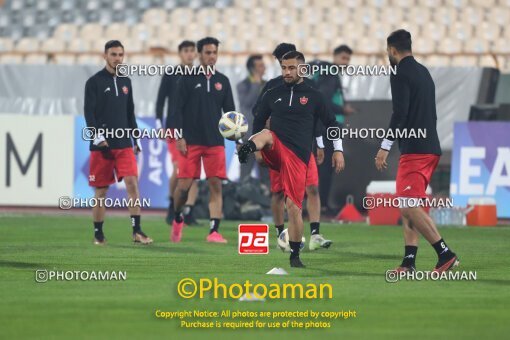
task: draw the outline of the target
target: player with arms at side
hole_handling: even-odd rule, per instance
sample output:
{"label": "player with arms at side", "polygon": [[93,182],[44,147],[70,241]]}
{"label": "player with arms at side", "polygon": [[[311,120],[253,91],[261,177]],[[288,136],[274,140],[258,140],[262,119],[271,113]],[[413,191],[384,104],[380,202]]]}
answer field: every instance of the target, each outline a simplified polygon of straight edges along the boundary
{"label": "player with arms at side", "polygon": [[[177,146],[182,155],[179,161],[179,169],[175,198],[175,217],[172,225],[171,240],[175,242],[180,242],[182,236],[183,218],[183,208],[192,182],[200,177],[202,160],[209,185],[210,195],[209,207],[210,219],[210,230],[206,240],[215,243],[228,243],[218,231],[222,214],[222,180],[226,178],[226,161],[224,140],[217,128],[222,112],[235,111],[234,101],[230,83],[228,77],[217,71],[213,74],[184,76],[179,80],[175,105],[176,122],[182,126],[175,126],[183,129],[183,138],[177,140]],[[205,69],[209,66],[214,66],[217,62],[219,41],[211,37],[206,37],[197,42],[200,64]]]}
{"label": "player with arms at side", "polygon": [[[167,112],[165,127],[173,131],[176,125],[175,121],[176,117],[173,110],[177,86],[177,81],[183,76],[179,74],[164,74],[162,78],[158,93],[156,104],[156,128],[163,128],[163,111],[165,103],[168,97]],[[171,224],[174,218],[174,194],[177,182],[177,175],[179,167],[179,163],[180,153],[177,149],[175,137],[166,141],[173,165],[173,171],[169,181],[169,198],[170,202],[167,210],[166,223]],[[178,67],[187,67],[191,68],[196,55],[196,47],[194,42],[187,40],[183,40],[178,47],[178,52],[181,62]],[[187,200],[184,210],[184,220],[185,224],[190,225],[197,223],[193,216],[193,209],[198,193],[198,183],[194,180],[189,191]]]}
{"label": "player with arms at side", "polygon": [[[311,235],[309,245],[309,250],[315,250],[321,248],[330,248],[332,241],[324,238],[320,231],[320,209],[321,205],[319,191],[319,180],[317,164],[320,165],[324,160],[324,144],[322,136],[322,126],[319,122],[316,127],[315,134],[317,142],[317,162],[314,154],[312,153],[308,167],[306,185],[307,208],[310,224],[310,231]],[[271,187],[271,205],[274,221],[278,236],[284,231],[284,213],[285,209],[284,202],[284,197],[281,180],[280,172],[270,168],[269,171]],[[272,89],[285,83],[281,75],[268,81],[261,92],[252,113],[256,116],[258,108],[263,96],[267,91]],[[280,43],[272,53],[276,60],[281,64],[282,56],[288,52],[293,51],[297,51],[295,45],[288,43]],[[260,165],[264,164],[260,152],[256,152],[255,157]],[[314,82],[306,78],[302,78],[306,85],[314,86]],[[266,126],[270,129],[270,118]]]}
{"label": "player with arms at side", "polygon": [[[239,161],[244,164],[250,154],[260,150],[265,163],[271,168],[280,172],[284,196],[289,217],[290,263],[291,267],[304,267],[299,257],[300,246],[303,233],[302,204],[305,194],[307,171],[311,156],[315,126],[320,118],[325,127],[339,127],[335,118],[326,108],[322,94],[304,82],[303,78],[298,73],[298,65],[305,62],[303,54],[297,51],[290,51],[282,57],[281,67],[284,83],[266,92],[259,106],[254,121],[253,134],[248,142],[242,145],[238,152]],[[337,172],[344,169],[344,159],[341,139],[334,142],[335,151],[332,158],[332,162]],[[266,120],[271,117],[271,130],[265,129]]]}
{"label": "player with arms at side", "polygon": [[[390,131],[426,129],[426,139],[409,138],[399,140],[399,147],[401,154],[398,167],[396,183],[396,192],[400,200],[400,209],[403,219],[405,250],[403,261],[396,271],[415,271],[415,262],[418,246],[419,234],[422,234],[437,252],[438,258],[434,271],[444,272],[458,265],[459,261],[457,256],[451,250],[440,235],[434,222],[426,212],[414,202],[427,197],[426,190],[441,155],[441,150],[436,127],[437,119],[435,97],[435,85],[428,70],[414,59],[411,48],[411,34],[403,29],[391,33],[387,39],[387,51],[390,63],[397,66],[396,76],[392,74],[390,79],[393,105],[393,112],[389,127]],[[387,168],[386,160],[394,140],[387,137],[383,141],[375,159],[375,167],[381,171]]]}
{"label": "player with arms at side", "polygon": [[[134,110],[133,93],[130,79],[126,77],[116,77],[116,66],[123,63],[124,48],[119,40],[107,41],[104,51],[106,67],[87,80],[85,87],[84,113],[88,129],[136,129],[137,125]],[[89,185],[95,188],[95,198],[104,200],[109,187],[117,178],[119,182],[123,180],[131,203],[129,209],[133,231],[132,235],[134,243],[150,244],[153,240],[142,232],[140,222],[140,206],[135,202],[139,202],[138,171],[135,156],[142,150],[137,139],[134,146],[130,137],[120,138],[109,138],[97,133],[95,139],[90,141],[90,164]],[[102,228],[105,214],[105,207],[98,204],[92,208],[94,223],[94,243],[98,245],[104,245],[106,241]]]}

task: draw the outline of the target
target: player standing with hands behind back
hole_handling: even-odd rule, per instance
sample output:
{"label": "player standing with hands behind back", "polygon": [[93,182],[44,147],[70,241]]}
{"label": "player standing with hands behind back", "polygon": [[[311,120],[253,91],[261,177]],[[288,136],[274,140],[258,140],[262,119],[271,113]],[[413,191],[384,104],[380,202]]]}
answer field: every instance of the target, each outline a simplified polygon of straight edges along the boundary
{"label": "player standing with hands behind back", "polygon": [[[124,48],[120,41],[112,40],[105,43],[104,56],[106,67],[87,80],[85,87],[84,112],[88,129],[106,129],[110,131],[114,129],[136,129],[137,125],[134,110],[133,95],[131,80],[127,77],[116,77],[116,67],[123,62]],[[142,151],[137,139],[134,146],[130,137],[120,138],[106,138],[102,135],[96,134],[95,139],[90,141],[90,164],[89,185],[95,188],[95,198],[104,200],[109,186],[115,182],[115,177],[120,181],[124,180],[129,198],[132,202],[139,202],[138,178],[137,165],[135,155]],[[140,224],[140,206],[132,203],[129,209],[133,231],[133,239],[134,243],[150,244],[153,240],[142,232]],[[98,204],[92,208],[95,234],[94,243],[98,245],[104,245],[106,241],[102,230],[105,213],[105,207]]]}
{"label": "player standing with hands behind back", "polygon": [[[419,233],[421,233],[437,252],[438,258],[434,271],[439,272],[444,272],[458,265],[459,261],[457,256],[449,248],[439,233],[435,224],[428,214],[418,205],[410,201],[426,198],[426,190],[441,155],[441,150],[436,128],[437,119],[435,97],[435,84],[427,69],[413,58],[411,47],[411,34],[402,29],[393,32],[387,39],[387,51],[390,63],[397,66],[397,73],[390,76],[393,110],[389,130],[411,130],[426,129],[426,139],[409,138],[399,140],[399,147],[401,154],[399,162],[396,183],[396,192],[400,200],[400,209],[403,219],[405,247],[405,254],[401,265],[394,271],[415,271],[415,261],[417,252]],[[375,167],[381,171],[387,168],[386,160],[394,140],[388,138],[383,140],[381,147],[375,159]]]}

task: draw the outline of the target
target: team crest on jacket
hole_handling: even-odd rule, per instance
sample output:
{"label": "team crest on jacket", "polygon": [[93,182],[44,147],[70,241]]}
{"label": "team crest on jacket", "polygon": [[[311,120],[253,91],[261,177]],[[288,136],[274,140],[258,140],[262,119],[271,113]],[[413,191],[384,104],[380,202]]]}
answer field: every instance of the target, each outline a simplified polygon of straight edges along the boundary
{"label": "team crest on jacket", "polygon": [[123,86],[122,89],[125,95],[126,94],[127,95],[129,91],[127,86]]}
{"label": "team crest on jacket", "polygon": [[216,82],[214,85],[216,90],[219,91],[223,90],[222,89],[222,84],[220,82]]}
{"label": "team crest on jacket", "polygon": [[304,96],[302,97],[300,97],[300,102],[303,106],[304,105],[308,102],[308,98]]}

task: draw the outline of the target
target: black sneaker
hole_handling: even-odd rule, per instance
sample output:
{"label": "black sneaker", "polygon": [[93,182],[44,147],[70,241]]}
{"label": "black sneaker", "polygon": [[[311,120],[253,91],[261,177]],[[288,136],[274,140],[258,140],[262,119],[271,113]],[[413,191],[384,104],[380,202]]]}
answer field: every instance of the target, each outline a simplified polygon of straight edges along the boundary
{"label": "black sneaker", "polygon": [[247,163],[248,157],[250,155],[251,151],[250,145],[248,143],[244,143],[239,149],[237,153],[238,153],[238,158],[240,163]]}
{"label": "black sneaker", "polygon": [[189,226],[198,225],[198,222],[194,217],[192,213],[185,215],[184,216],[184,223]]}
{"label": "black sneaker", "polygon": [[173,220],[175,216],[174,207],[173,208],[173,203],[170,203],[168,209],[167,207],[167,212],[165,220],[168,225],[171,225]]}
{"label": "black sneaker", "polygon": [[439,260],[436,265],[433,271],[439,273],[445,272],[453,268],[459,266],[460,262],[458,258],[454,253],[453,256],[447,259]]}
{"label": "black sneaker", "polygon": [[304,268],[306,267],[301,261],[299,257],[295,257],[290,259],[290,266],[293,267],[300,268]]}

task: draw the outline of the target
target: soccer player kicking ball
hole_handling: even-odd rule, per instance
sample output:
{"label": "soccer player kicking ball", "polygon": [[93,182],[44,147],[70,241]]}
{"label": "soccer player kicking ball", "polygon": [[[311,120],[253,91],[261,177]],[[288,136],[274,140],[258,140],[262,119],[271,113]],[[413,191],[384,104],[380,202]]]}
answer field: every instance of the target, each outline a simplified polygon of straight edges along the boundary
{"label": "soccer player kicking ball", "polygon": [[[123,62],[124,48],[120,41],[113,40],[106,43],[104,53],[106,67],[87,80],[85,87],[84,112],[88,129],[95,129],[104,128],[109,130],[118,129],[136,129],[137,125],[134,112],[133,95],[131,81],[128,77],[116,77],[116,67]],[[140,224],[140,206],[133,202],[139,202],[138,175],[135,155],[140,152],[141,148],[137,139],[134,147],[131,138],[124,133],[125,138],[111,138],[97,133],[95,139],[90,141],[90,164],[89,185],[95,188],[95,198],[103,200],[106,196],[109,186],[115,182],[115,175],[119,182],[124,180],[129,198],[132,203],[129,209],[133,231],[132,237],[135,243],[149,244],[154,241],[142,232]],[[106,242],[102,228],[105,214],[105,207],[99,204],[93,207],[94,231],[95,229],[94,244],[103,246]]]}
{"label": "soccer player kicking ball", "polygon": [[[440,235],[433,221],[423,209],[410,201],[426,198],[426,189],[433,173],[439,161],[441,150],[436,128],[436,122],[435,85],[427,69],[413,58],[411,47],[411,33],[401,29],[391,33],[387,40],[387,50],[390,63],[397,66],[397,74],[390,77],[393,109],[389,130],[393,131],[406,129],[411,130],[426,129],[426,139],[407,138],[398,140],[401,153],[397,174],[396,185],[397,195],[400,199],[400,209],[404,223],[405,254],[402,263],[395,271],[415,271],[415,262],[418,246],[418,238],[420,232],[437,252],[438,258],[434,271],[439,272],[444,272],[458,265],[459,261],[457,256],[451,250]],[[394,140],[388,137],[383,141],[375,159],[375,167],[381,171],[387,168],[386,160]]]}
{"label": "soccer player kicking ball", "polygon": [[[320,208],[319,181],[317,164],[320,165],[324,159],[324,143],[322,137],[322,126],[316,126],[315,134],[317,143],[317,162],[314,154],[312,153],[308,164],[306,184],[307,209],[309,217],[311,235],[309,245],[309,250],[316,250],[322,248],[330,248],[332,241],[324,238],[320,231]],[[271,186],[271,207],[274,221],[278,238],[284,229],[284,220],[285,200],[281,182],[281,177],[279,171],[273,169],[269,169],[270,182]],[[253,109],[253,115],[255,116],[262,98],[267,91],[286,83],[281,75],[268,81],[262,90]],[[272,53],[276,60],[281,64],[281,60],[283,55],[291,51],[296,51],[295,45],[287,43],[280,43]],[[256,152],[255,156],[260,165],[263,165],[263,160],[260,152]],[[307,78],[303,78],[304,83],[311,86],[316,84]]]}
{"label": "soccer player kicking ball", "polygon": [[[177,85],[177,91],[175,107],[176,122],[183,125],[175,127],[183,129],[183,138],[177,141],[177,147],[182,155],[179,160],[179,168],[177,186],[174,194],[175,215],[170,236],[172,242],[180,242],[184,223],[183,208],[187,198],[188,192],[194,180],[200,178],[202,160],[209,185],[210,195],[209,207],[210,219],[210,229],[206,241],[216,243],[228,243],[219,232],[220,220],[222,216],[222,179],[226,179],[226,164],[224,140],[217,128],[222,112],[235,111],[233,96],[229,80],[226,76],[217,71],[213,74],[183,75]],[[204,68],[215,65],[217,60],[219,40],[211,37],[206,37],[197,42],[200,63]]]}
{"label": "soccer player kicking ball", "polygon": [[[253,134],[248,142],[242,145],[238,152],[239,161],[245,164],[250,153],[260,151],[265,163],[271,168],[280,172],[282,186],[289,218],[289,234],[291,251],[290,258],[290,267],[304,267],[299,257],[300,245],[303,234],[302,203],[305,193],[307,170],[310,159],[315,126],[320,118],[325,127],[338,127],[335,117],[327,110],[321,93],[305,83],[298,73],[298,65],[306,62],[303,54],[297,51],[292,51],[285,54],[282,58],[281,66],[284,83],[266,92],[261,102],[254,120]],[[344,168],[342,141],[337,140],[334,144],[335,151],[332,158],[333,166],[338,173]],[[270,130],[264,129],[267,119],[271,116]]]}

